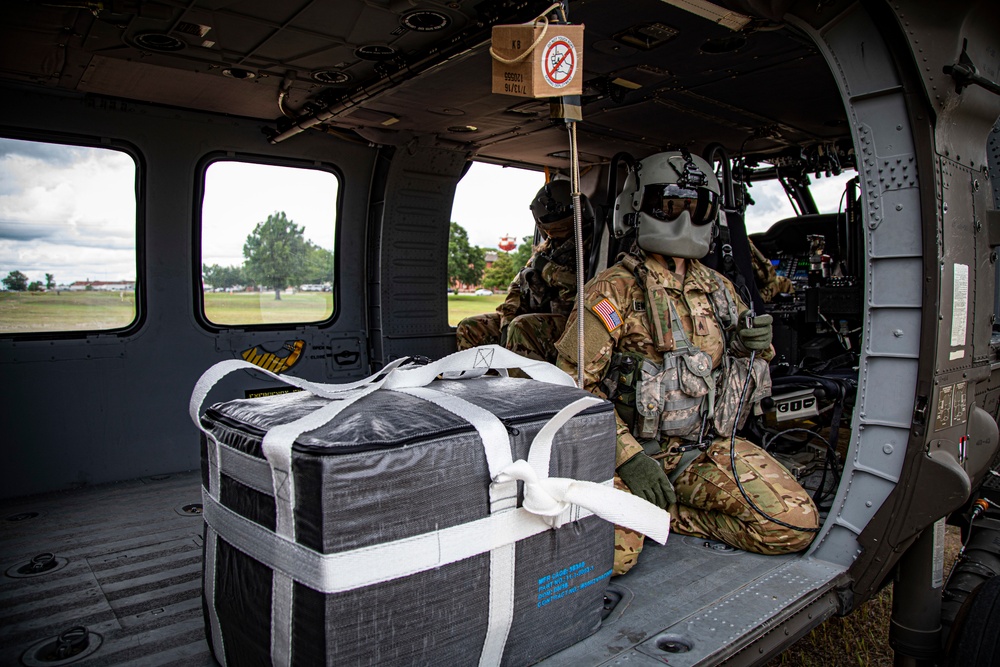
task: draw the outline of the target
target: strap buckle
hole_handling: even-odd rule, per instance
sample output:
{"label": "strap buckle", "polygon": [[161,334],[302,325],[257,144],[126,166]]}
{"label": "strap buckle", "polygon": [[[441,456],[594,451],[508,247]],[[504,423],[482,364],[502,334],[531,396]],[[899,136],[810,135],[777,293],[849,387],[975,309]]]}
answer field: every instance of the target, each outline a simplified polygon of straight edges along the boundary
{"label": "strap buckle", "polygon": [[675,451],[682,453],[694,450],[706,451],[712,440],[709,440],[700,439],[697,441],[686,443],[682,443],[675,446]]}

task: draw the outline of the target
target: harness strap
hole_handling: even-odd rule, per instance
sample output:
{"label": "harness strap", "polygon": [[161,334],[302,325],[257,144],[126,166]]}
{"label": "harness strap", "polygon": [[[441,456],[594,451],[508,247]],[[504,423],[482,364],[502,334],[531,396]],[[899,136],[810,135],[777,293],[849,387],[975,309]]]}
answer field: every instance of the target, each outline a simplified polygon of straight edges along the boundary
{"label": "harness strap", "polygon": [[696,447],[684,451],[676,467],[667,475],[672,485],[674,484],[682,473],[689,467],[694,460],[705,451],[700,448]]}
{"label": "harness strap", "polygon": [[646,296],[646,312],[652,331],[654,348],[660,352],[667,352],[674,348],[675,340],[671,333],[670,313],[671,301],[667,295],[666,290],[653,279],[641,258],[631,254],[625,254],[621,259],[623,265],[632,272]]}

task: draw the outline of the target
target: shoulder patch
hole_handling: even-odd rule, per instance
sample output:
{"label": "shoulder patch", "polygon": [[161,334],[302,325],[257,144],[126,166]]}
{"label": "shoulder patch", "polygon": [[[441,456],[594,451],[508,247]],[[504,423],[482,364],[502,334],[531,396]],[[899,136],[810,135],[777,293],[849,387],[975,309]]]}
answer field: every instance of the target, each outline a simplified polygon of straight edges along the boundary
{"label": "shoulder patch", "polygon": [[609,332],[612,332],[622,325],[622,320],[618,311],[608,298],[605,298],[590,308],[603,323]]}

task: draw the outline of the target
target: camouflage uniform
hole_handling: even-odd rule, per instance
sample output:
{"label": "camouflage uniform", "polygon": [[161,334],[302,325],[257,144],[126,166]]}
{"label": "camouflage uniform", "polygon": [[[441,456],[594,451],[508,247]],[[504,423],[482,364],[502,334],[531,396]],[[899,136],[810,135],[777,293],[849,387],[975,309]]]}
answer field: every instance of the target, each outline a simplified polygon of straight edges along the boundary
{"label": "camouflage uniform", "polygon": [[[683,279],[654,259],[639,257],[636,263],[649,273],[644,286],[621,260],[588,283],[584,298],[585,388],[598,396],[608,397],[603,382],[616,352],[636,352],[655,364],[664,364],[665,353],[675,349],[677,333],[669,330],[670,322],[657,314],[668,312],[671,303],[688,342],[710,357],[712,369],[748,354],[735,338],[727,350],[725,333],[716,314],[721,295],[738,311],[744,310],[730,281],[695,260],[688,260]],[[644,451],[654,450],[653,458],[660,461],[674,485],[679,502],[669,507],[674,532],[720,540],[739,548],[765,554],[790,553],[807,547],[814,533],[785,528],[760,516],[747,505],[735,484],[730,463],[730,437],[718,437],[678,475],[672,475],[684,454],[677,449],[685,441],[678,437],[662,437],[640,444],[623,417],[620,403],[616,407],[617,431],[617,467]],[[817,528],[819,515],[807,493],[775,460],[750,442],[736,438],[737,467],[743,488],[760,508],[775,518],[796,526]],[[621,574],[635,564],[642,546],[642,535],[618,527],[616,534],[615,574]],[[557,345],[559,367],[576,378],[577,339],[574,310]],[[771,349],[758,356],[766,360],[774,357]],[[615,484],[627,488],[616,475]],[[757,376],[757,387],[766,380]]]}
{"label": "camouflage uniform", "polygon": [[778,276],[772,264],[751,241],[750,245],[752,265],[756,284],[762,300],[767,303],[771,302],[776,295],[782,293],[792,293],[795,287],[789,278]]}
{"label": "camouflage uniform", "polygon": [[528,262],[510,284],[505,301],[497,307],[497,312],[467,317],[459,323],[456,335],[459,350],[486,344],[499,344],[502,330],[506,327],[505,348],[529,358],[552,362],[556,360],[555,341],[561,336],[566,323],[566,317],[574,305],[576,286],[576,270],[562,262],[572,263],[574,256],[573,239],[561,240],[546,238],[537,246]]}

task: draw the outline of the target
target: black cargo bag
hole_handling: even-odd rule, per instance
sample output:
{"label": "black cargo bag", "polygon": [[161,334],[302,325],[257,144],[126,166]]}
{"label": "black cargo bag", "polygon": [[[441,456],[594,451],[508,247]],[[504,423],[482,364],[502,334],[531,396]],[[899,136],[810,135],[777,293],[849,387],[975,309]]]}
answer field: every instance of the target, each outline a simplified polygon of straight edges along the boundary
{"label": "black cargo bag", "polygon": [[[368,379],[344,385],[325,385],[268,373],[239,359],[219,363],[204,374],[191,397],[191,416],[202,430],[203,501],[205,525],[203,596],[209,645],[221,665],[529,665],[597,631],[613,560],[613,522],[630,526],[665,541],[670,517],[645,501],[612,488],[615,453],[615,419],[611,404],[576,388],[572,379],[551,365],[525,359],[496,346],[484,346],[423,366],[397,361]],[[305,391],[215,404],[200,416],[201,404],[217,380],[236,369],[266,374]],[[509,367],[520,367],[535,380],[504,377]],[[483,375],[489,368],[500,369],[500,376]]]}

